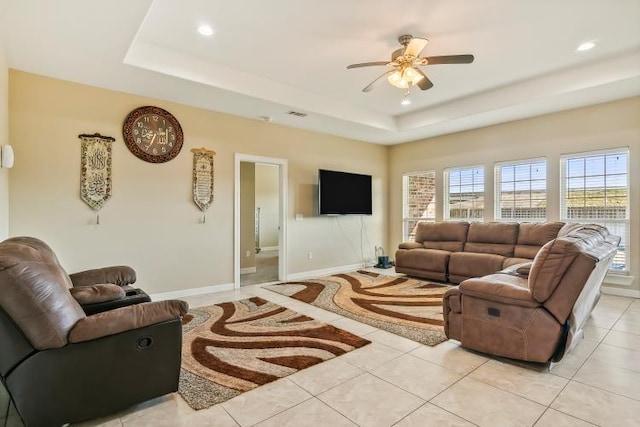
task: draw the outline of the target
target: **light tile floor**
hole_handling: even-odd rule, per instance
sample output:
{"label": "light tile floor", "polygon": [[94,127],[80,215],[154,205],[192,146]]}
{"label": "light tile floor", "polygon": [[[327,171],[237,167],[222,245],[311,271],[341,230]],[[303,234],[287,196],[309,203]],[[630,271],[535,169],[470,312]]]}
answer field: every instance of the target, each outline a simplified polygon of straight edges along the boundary
{"label": "light tile floor", "polygon": [[585,331],[585,340],[550,371],[541,367],[500,360],[462,349],[456,341],[448,341],[434,347],[425,346],[343,317],[265,290],[258,284],[238,290],[185,298],[193,307],[258,296],[366,337],[372,344],[241,395],[231,400],[202,411],[193,411],[176,393],[155,399],[104,419],[83,423],[84,426],[261,426],[295,427],[388,426],[574,426],[640,426],[640,299],[603,295]]}

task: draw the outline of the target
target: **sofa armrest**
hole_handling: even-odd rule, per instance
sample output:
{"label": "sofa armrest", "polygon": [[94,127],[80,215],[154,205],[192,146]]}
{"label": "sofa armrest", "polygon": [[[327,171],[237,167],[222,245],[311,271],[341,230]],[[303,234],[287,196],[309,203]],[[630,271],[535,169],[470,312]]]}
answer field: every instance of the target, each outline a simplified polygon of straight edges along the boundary
{"label": "sofa armrest", "polygon": [[91,286],[81,286],[68,289],[73,297],[80,305],[93,304],[121,299],[125,297],[125,292],[123,288],[114,284],[99,284]]}
{"label": "sofa armrest", "polygon": [[123,332],[182,317],[188,310],[188,303],[178,300],[168,300],[166,301],[151,302],[132,305],[88,316],[78,321],[71,330],[68,337],[70,343],[75,343],[87,341]]}
{"label": "sofa armrest", "polygon": [[403,242],[399,244],[399,249],[413,249],[424,248],[424,246],[422,243],[416,242]]}
{"label": "sofa armrest", "polygon": [[527,286],[527,279],[525,278],[504,274],[497,273],[479,278],[473,278],[463,281],[459,286],[460,293],[464,296],[470,296],[486,300],[525,307],[538,307],[542,305],[532,298],[533,297]]}
{"label": "sofa armrest", "polygon": [[68,275],[70,278],[74,287],[81,286],[89,286],[108,283],[123,286],[135,283],[136,279],[137,279],[135,270],[128,266],[114,266],[110,267],[107,267],[82,271]]}

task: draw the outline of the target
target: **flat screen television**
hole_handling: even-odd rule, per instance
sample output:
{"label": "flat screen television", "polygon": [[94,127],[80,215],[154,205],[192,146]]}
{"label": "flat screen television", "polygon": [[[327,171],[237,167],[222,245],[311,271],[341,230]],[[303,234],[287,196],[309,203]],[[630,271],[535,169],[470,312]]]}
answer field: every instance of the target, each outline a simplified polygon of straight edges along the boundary
{"label": "flat screen television", "polygon": [[352,173],[319,169],[319,215],[345,215],[349,214],[364,215],[372,215],[372,176]]}

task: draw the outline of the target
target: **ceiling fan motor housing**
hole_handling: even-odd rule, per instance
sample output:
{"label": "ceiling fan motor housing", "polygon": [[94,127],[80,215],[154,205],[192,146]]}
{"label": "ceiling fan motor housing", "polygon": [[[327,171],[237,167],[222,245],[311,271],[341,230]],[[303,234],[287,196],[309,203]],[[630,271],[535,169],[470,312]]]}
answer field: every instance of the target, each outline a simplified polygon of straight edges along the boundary
{"label": "ceiling fan motor housing", "polygon": [[413,38],[413,36],[411,35],[403,35],[399,37],[398,40],[401,45],[406,46]]}

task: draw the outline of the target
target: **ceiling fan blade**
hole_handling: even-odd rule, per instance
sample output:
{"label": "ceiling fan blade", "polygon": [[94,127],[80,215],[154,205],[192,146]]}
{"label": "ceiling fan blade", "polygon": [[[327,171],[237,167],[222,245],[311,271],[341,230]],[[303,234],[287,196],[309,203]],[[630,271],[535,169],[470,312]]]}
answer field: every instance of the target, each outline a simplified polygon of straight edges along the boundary
{"label": "ceiling fan blade", "polygon": [[364,88],[361,90],[364,92],[369,92],[376,87],[382,82],[384,81],[383,77],[385,77],[394,71],[395,70],[389,70],[378,77],[374,80],[368,85]]}
{"label": "ceiling fan blade", "polygon": [[414,68],[417,72],[418,74],[422,76],[422,80],[421,78],[416,85],[422,90],[426,90],[431,88],[433,85],[432,81],[420,70],[416,68]]}
{"label": "ceiling fan blade", "polygon": [[413,37],[406,47],[404,51],[404,55],[408,55],[418,57],[420,53],[426,46],[428,42],[427,38]]}
{"label": "ceiling fan blade", "polygon": [[474,56],[470,54],[466,54],[464,55],[455,55],[439,56],[435,56],[423,58],[427,60],[427,63],[422,65],[454,64],[466,64],[474,62]]}
{"label": "ceiling fan blade", "polygon": [[349,69],[365,67],[372,66],[383,66],[389,64],[389,62],[387,61],[374,61],[376,62],[371,62],[352,64],[347,66],[346,68]]}

